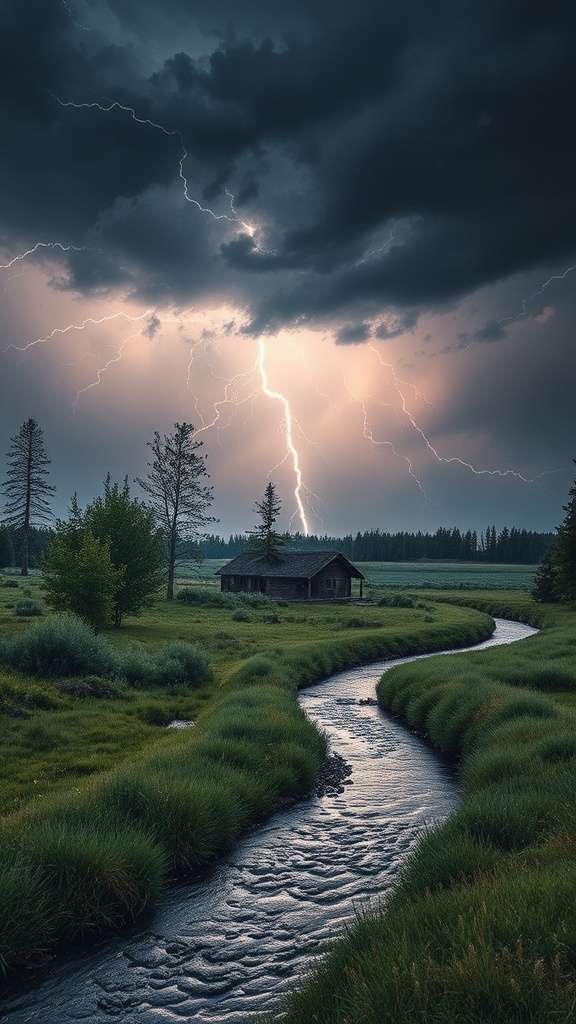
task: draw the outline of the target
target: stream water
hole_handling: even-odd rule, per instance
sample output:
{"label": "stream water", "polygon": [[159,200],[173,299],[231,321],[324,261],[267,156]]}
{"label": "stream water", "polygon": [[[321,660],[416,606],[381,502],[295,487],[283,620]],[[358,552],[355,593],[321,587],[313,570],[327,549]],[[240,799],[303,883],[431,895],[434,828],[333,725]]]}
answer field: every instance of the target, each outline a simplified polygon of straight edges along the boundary
{"label": "stream water", "polygon": [[[340,789],[314,795],[275,816],[247,837],[201,881],[172,888],[149,922],[87,951],[64,956],[11,989],[0,1004],[0,1019],[11,1024],[54,1024],[120,1022],[131,1024],[166,1024],[170,1022],[245,1024],[261,1011],[272,1010],[281,992],[293,987],[320,954],[324,942],[339,935],[356,913],[382,902],[404,858],[425,826],[442,820],[457,806],[458,794],[454,780],[424,744],[381,712],[374,702],[375,686],[382,673],[405,659],[376,663],[336,675],[300,694],[300,702],[311,718],[329,734],[331,750],[345,759],[350,773]],[[473,649],[516,641],[536,631],[518,623],[498,620],[493,638]]]}

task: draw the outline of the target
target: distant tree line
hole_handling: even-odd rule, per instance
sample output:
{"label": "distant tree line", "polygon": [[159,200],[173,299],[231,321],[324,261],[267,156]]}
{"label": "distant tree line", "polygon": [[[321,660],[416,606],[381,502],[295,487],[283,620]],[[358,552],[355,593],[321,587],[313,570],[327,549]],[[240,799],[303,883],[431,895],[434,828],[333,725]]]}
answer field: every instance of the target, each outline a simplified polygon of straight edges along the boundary
{"label": "distant tree line", "polygon": [[[553,532],[542,533],[523,529],[504,527],[499,533],[493,525],[478,533],[470,530],[463,532],[457,528],[439,528],[435,533],[383,532],[378,529],[342,536],[292,534],[285,536],[287,550],[338,550],[353,561],[413,561],[421,559],[513,564],[538,564],[553,542],[555,536]],[[205,558],[231,558],[247,550],[250,538],[243,534],[230,535],[228,540],[219,535],[208,534],[202,542],[202,550]],[[190,548],[190,558],[196,553]]]}

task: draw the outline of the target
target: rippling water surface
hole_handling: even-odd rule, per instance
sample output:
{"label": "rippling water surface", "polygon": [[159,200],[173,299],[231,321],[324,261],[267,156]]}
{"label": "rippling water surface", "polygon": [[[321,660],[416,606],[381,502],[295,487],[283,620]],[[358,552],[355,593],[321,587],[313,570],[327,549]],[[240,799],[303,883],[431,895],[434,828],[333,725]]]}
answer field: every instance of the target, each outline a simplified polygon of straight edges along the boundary
{"label": "rippling water surface", "polygon": [[[57,961],[18,991],[14,991],[0,1006],[0,1018],[12,1024],[120,1021],[132,1024],[163,1024],[183,1021],[244,1024],[260,1010],[270,1010],[281,993],[294,985],[320,953],[323,942],[338,935],[358,910],[377,904],[391,886],[398,867],[425,825],[446,818],[459,799],[454,781],[424,744],[385,716],[373,702],[375,686],[384,670],[407,659],[377,663],[336,675],[302,693],[299,700],[311,718],[329,734],[331,750],[343,757],[352,770],[341,793],[312,797],[279,814],[248,837],[202,881],[173,888],[145,928],[106,942],[102,947]],[[529,627],[497,619],[496,634],[481,647],[511,642],[536,632]]]}

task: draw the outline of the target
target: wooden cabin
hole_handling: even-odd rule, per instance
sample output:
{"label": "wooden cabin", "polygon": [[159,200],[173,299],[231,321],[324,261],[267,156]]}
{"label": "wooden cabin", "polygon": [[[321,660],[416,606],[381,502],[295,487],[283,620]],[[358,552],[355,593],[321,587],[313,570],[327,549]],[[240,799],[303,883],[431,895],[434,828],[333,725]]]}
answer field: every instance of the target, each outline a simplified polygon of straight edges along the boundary
{"label": "wooden cabin", "polygon": [[331,551],[291,552],[282,555],[278,561],[264,561],[255,553],[248,551],[237,556],[216,572],[221,578],[221,591],[259,593],[278,600],[295,601],[331,601],[346,600],[352,598],[352,580],[360,580],[358,597],[362,599],[363,574],[342,553]]}

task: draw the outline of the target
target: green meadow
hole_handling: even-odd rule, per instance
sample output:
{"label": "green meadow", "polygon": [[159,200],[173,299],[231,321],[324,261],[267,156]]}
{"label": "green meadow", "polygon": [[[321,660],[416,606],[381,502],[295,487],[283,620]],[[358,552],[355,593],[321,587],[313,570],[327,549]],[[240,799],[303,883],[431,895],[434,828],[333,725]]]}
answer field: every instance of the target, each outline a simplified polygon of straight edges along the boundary
{"label": "green meadow", "polygon": [[[382,658],[470,644],[491,634],[492,620],[483,612],[427,599],[392,600],[377,593],[373,605],[282,604],[260,597],[221,595],[211,567],[203,580],[192,565],[178,581],[182,599],[167,604],[161,597],[139,618],[128,619],[122,629],[94,635],[77,619],[50,616],[44,606],[41,576],[0,578],[0,848],[0,967],[5,974],[40,963],[58,947],[114,930],[154,905],[171,879],[195,876],[274,810],[310,792],[327,750],[326,738],[303,716],[296,699],[297,689],[346,667]],[[174,720],[195,723],[184,729],[166,728]]]}
{"label": "green meadow", "polygon": [[[195,876],[274,810],[309,793],[327,748],[326,740],[299,711],[297,689],[340,669],[367,661],[468,645],[491,634],[492,614],[530,622],[542,631],[518,644],[401,665],[387,672],[377,688],[381,706],[434,747],[458,775],[463,798],[456,812],[442,825],[424,832],[380,913],[361,916],[282,1006],[284,1024],[440,1024],[570,1022],[576,1005],[576,926],[573,913],[576,877],[576,609],[535,604],[521,587],[454,587],[385,585],[375,566],[364,565],[369,603],[336,606],[274,603],[259,597],[220,595],[213,566],[187,566],[178,583],[184,598],[168,604],[161,599],[123,628],[89,639],[75,623],[56,628],[44,608],[41,577],[0,579],[0,713],[3,719],[0,746],[0,964],[5,975],[39,964],[60,947],[112,931],[153,907],[172,879]],[[183,730],[165,728],[174,718],[195,723]]]}

